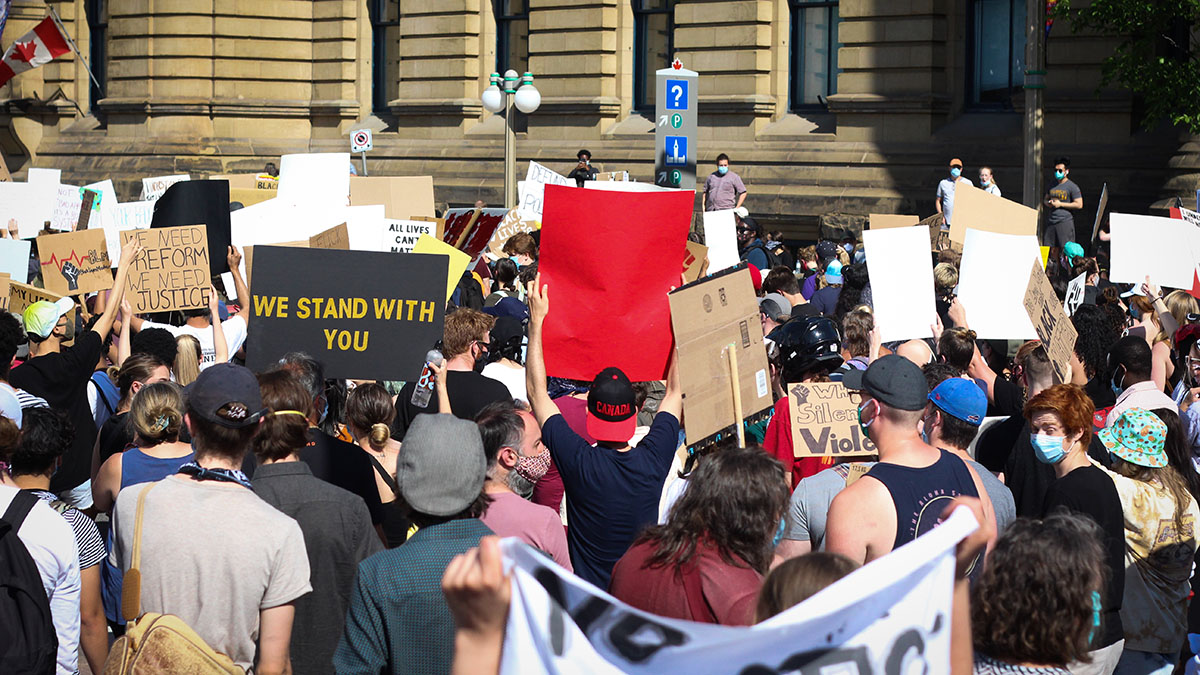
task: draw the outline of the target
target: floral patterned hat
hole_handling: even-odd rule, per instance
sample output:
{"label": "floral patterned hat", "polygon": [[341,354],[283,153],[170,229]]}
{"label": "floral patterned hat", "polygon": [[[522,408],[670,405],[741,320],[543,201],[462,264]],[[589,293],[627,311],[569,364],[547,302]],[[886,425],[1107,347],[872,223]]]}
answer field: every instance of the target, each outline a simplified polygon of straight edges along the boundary
{"label": "floral patterned hat", "polygon": [[1143,467],[1158,468],[1167,466],[1167,458],[1165,450],[1167,431],[1166,425],[1154,414],[1144,409],[1130,409],[1123,412],[1114,424],[1098,433],[1099,439],[1112,454],[1130,463]]}

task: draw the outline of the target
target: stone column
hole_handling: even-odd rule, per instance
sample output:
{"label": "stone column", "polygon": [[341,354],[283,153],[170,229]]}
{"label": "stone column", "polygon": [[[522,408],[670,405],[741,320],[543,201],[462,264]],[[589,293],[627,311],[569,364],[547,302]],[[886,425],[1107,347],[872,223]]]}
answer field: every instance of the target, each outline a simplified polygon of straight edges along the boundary
{"label": "stone column", "polygon": [[490,18],[490,0],[401,0],[399,49],[400,53],[398,98],[389,104],[391,112],[397,116],[400,136],[410,138],[458,138],[479,119],[483,111],[479,97],[490,69],[489,53],[494,59],[494,49],[486,50],[487,35],[491,35],[494,44],[494,30],[483,30],[484,8]]}

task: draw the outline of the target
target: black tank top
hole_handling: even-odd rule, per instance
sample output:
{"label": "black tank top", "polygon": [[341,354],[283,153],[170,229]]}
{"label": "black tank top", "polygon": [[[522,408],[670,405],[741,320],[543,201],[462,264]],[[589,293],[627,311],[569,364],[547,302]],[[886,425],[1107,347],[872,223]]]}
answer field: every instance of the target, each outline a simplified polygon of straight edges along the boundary
{"label": "black tank top", "polygon": [[896,509],[897,525],[893,550],[931,530],[940,523],[942,512],[954,498],[961,496],[979,497],[971,475],[964,461],[952,453],[939,449],[940,455],[938,461],[927,467],[917,468],[882,462],[876,463],[866,475],[879,480],[888,489]]}

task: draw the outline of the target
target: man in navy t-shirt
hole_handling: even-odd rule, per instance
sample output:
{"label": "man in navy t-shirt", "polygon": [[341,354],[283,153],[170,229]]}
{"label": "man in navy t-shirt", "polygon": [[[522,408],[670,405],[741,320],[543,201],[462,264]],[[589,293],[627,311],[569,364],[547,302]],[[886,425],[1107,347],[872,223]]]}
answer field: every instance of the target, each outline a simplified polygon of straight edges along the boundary
{"label": "man in navy t-shirt", "polygon": [[562,477],[567,498],[568,550],[575,573],[599,588],[608,589],[613,564],[626,552],[643,528],[657,523],[659,498],[678,444],[682,398],[673,357],[669,368],[666,392],[647,435],[634,448],[629,445],[636,426],[637,407],[631,382],[619,368],[605,368],[596,377],[588,393],[587,432],[598,441],[593,447],[572,431],[549,396],[542,347],[542,327],[548,311],[548,297],[538,278],[529,288],[530,321],[526,366],[529,403],[542,429],[542,437]]}

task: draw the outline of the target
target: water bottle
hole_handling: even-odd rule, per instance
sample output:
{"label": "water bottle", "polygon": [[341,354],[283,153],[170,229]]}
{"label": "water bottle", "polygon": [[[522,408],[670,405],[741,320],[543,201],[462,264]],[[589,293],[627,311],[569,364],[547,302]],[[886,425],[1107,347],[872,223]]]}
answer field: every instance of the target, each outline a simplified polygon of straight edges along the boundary
{"label": "water bottle", "polygon": [[413,406],[424,409],[430,402],[436,384],[435,375],[430,364],[441,366],[443,362],[443,356],[439,350],[433,349],[427,353],[424,367],[410,399]]}

